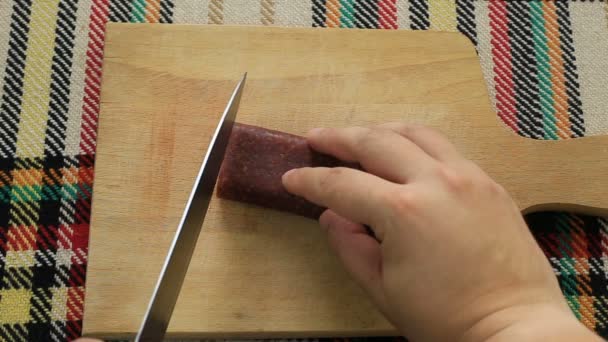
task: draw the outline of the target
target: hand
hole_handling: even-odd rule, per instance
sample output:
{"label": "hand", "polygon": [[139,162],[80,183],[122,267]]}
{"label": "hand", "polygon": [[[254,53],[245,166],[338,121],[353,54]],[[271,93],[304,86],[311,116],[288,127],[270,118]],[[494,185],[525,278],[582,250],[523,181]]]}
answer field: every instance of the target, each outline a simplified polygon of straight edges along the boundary
{"label": "hand", "polygon": [[[367,172],[345,168],[305,168],[289,171],[283,177],[283,182],[288,191],[328,208],[320,218],[321,225],[326,227],[330,244],[354,279],[364,288],[387,318],[409,338],[415,341],[460,340],[464,341],[537,339],[545,337],[567,340],[596,337],[575,319],[564,299],[551,268],[528,229],[518,208],[506,191],[475,164],[465,158],[439,133],[428,128],[401,124],[386,124],[370,128],[317,129],[310,132],[308,138],[311,148],[349,162],[359,162]],[[363,224],[372,227],[377,240],[366,234]]]}

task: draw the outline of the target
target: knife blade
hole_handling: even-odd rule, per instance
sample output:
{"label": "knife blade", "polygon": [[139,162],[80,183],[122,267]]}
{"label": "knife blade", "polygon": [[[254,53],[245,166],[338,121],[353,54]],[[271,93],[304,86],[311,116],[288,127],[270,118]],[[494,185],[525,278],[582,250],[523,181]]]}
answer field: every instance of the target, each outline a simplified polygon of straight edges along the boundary
{"label": "knife blade", "polygon": [[186,205],[154,290],[142,323],[135,340],[144,342],[161,341],[165,334],[184,280],[191,259],[206,215],[221,166],[235,120],[247,75],[245,73],[233,92],[211,140]]}

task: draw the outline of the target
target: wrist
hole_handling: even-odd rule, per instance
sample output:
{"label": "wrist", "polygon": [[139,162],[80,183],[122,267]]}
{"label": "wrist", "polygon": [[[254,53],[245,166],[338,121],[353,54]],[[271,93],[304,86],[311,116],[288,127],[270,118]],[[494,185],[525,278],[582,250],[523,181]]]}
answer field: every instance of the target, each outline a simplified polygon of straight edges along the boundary
{"label": "wrist", "polygon": [[485,317],[470,328],[463,336],[461,342],[473,342],[488,341],[492,342],[511,341],[537,341],[543,339],[554,341],[602,341],[599,337],[589,330],[579,322],[569,309],[550,303],[522,305],[504,308]]}

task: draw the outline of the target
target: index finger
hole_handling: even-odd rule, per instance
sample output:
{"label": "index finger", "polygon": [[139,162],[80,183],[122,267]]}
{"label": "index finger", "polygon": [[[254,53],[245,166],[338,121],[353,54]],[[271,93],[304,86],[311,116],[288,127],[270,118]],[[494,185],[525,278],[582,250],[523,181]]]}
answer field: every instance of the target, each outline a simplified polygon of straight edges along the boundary
{"label": "index finger", "polygon": [[318,205],[329,208],[340,215],[358,223],[366,224],[372,227],[377,238],[381,241],[384,233],[379,227],[385,226],[380,223],[388,217],[387,206],[383,204],[386,194],[394,190],[397,185],[374,175],[358,170],[340,167],[332,168],[318,167],[312,168],[293,169],[283,175],[283,184],[289,192],[302,197]]}
{"label": "index finger", "polygon": [[366,171],[393,182],[405,184],[413,180],[417,175],[424,174],[436,161],[424,152],[419,146],[390,129],[380,129],[376,127],[350,127],[346,128],[332,128],[316,129],[309,132],[308,141],[312,148],[320,152],[332,155],[342,160],[359,162]]}

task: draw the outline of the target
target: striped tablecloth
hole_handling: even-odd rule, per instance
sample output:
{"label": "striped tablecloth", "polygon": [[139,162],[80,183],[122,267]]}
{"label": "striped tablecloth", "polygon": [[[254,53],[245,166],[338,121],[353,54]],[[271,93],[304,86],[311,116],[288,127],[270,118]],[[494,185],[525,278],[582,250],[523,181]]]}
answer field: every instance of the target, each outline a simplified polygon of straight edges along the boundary
{"label": "striped tablecloth", "polygon": [[[243,24],[336,28],[401,29],[461,31],[476,45],[491,98],[500,118],[518,134],[537,139],[564,139],[608,133],[608,7],[601,1],[360,0],[0,0],[0,286],[0,339],[10,341],[41,340],[64,341],[79,336],[82,325],[91,199],[94,181],[94,162],[105,23],[109,21],[145,23]],[[528,216],[528,222],[551,263],[564,293],[575,315],[589,327],[608,338],[608,223],[602,219],[562,213],[544,213]]]}

